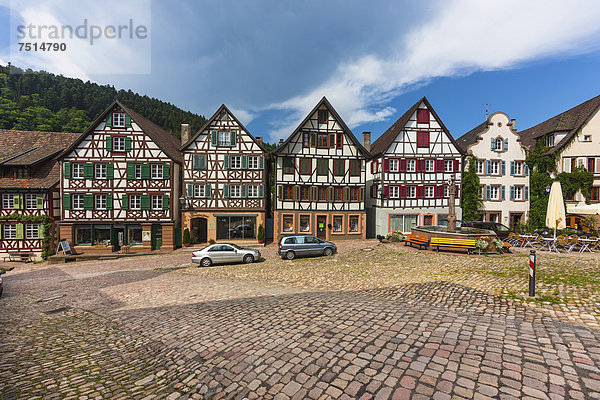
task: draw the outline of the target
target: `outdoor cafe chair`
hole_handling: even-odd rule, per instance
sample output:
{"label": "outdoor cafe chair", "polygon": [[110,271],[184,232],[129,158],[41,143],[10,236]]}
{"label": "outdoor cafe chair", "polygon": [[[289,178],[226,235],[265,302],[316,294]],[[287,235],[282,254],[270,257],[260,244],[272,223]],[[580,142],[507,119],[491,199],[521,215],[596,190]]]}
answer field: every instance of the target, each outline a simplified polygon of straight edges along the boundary
{"label": "outdoor cafe chair", "polygon": [[561,235],[557,237],[557,241],[556,246],[558,250],[564,250],[567,252],[569,252],[570,245],[570,241],[568,236],[566,235]]}
{"label": "outdoor cafe chair", "polygon": [[570,252],[574,249],[579,246],[580,248],[581,244],[579,241],[579,237],[576,235],[572,235],[570,239],[570,246],[568,250],[568,252]]}
{"label": "outdoor cafe chair", "polygon": [[596,240],[594,242],[590,243],[589,247],[588,247],[591,252],[592,252],[597,249],[600,248],[600,240],[597,236],[593,236],[589,238],[592,240]]}

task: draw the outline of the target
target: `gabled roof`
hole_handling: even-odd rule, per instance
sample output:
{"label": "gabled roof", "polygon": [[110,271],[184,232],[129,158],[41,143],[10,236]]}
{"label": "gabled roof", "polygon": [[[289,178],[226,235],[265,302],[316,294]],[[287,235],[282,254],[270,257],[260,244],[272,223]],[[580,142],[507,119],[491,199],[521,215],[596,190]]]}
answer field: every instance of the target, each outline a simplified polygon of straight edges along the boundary
{"label": "gabled roof", "polygon": [[531,148],[535,146],[536,139],[544,136],[550,133],[567,131],[566,136],[549,151],[551,153],[560,149],[572,138],[600,107],[600,95],[599,95],[566,111],[551,118],[532,127],[522,131],[519,134],[524,145]]}
{"label": "gabled roof", "polygon": [[184,144],[178,148],[179,151],[183,151],[188,148],[190,144],[194,142],[203,131],[208,128],[213,121],[223,112],[221,111],[226,111],[234,120],[240,127],[243,130],[248,134],[251,138],[263,151],[268,153],[268,151],[261,142],[258,141],[244,126],[226,106],[224,103],[219,108],[207,122]]}
{"label": "gabled roof", "polygon": [[458,151],[464,154],[463,150],[449,132],[425,96],[418,101],[404,114],[385,132],[371,145],[371,153],[375,156],[385,152],[393,142],[398,135],[404,128],[410,119],[410,118],[416,111],[419,105],[423,102],[440,125],[453,144],[454,144]]}
{"label": "gabled roof", "polygon": [[182,163],[182,155],[178,148],[180,143],[178,139],[162,128],[153,122],[145,118],[120,102],[115,100],[88,128],[84,133],[79,136],[77,140],[62,153],[60,157],[64,157],[75,149],[89,134],[93,132],[99,123],[105,120],[108,113],[117,105],[122,108],[141,129],[145,134],[149,136],[164,153],[173,160],[179,163]]}
{"label": "gabled roof", "polygon": [[457,143],[461,148],[465,153],[468,147],[476,143],[479,137],[479,135],[487,130],[489,125],[489,119],[487,119],[479,125],[474,128],[466,133],[456,140]]}
{"label": "gabled roof", "polygon": [[333,115],[337,122],[341,125],[344,132],[363,155],[367,158],[371,158],[371,153],[365,148],[362,145],[354,135],[334,108],[325,96],[316,104],[316,105],[307,115],[289,137],[281,144],[277,148],[274,152],[274,154],[278,154],[291,140],[302,128],[308,121],[313,114],[324,104],[327,108]]}

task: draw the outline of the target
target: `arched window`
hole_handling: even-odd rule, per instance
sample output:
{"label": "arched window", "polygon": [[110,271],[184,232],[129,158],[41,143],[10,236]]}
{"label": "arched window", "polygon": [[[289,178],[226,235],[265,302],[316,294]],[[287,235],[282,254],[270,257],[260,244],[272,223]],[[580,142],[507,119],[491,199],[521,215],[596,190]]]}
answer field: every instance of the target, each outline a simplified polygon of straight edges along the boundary
{"label": "arched window", "polygon": [[494,146],[496,151],[502,151],[503,149],[503,142],[504,142],[502,138],[500,137],[499,137],[495,139],[495,146]]}

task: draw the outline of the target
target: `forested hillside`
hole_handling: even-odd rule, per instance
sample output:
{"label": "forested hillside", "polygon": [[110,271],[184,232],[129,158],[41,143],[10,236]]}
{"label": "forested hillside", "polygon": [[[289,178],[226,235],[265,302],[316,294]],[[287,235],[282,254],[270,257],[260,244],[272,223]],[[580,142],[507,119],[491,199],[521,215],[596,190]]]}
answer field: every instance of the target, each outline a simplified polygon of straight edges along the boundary
{"label": "forested hillside", "polygon": [[206,121],[204,117],[181,109],[169,103],[135,93],[131,91],[118,90],[108,85],[104,86],[78,79],[68,78],[48,73],[28,70],[24,73],[14,66],[10,67],[13,73],[9,75],[9,67],[0,67],[0,129],[11,129],[53,131],[83,132],[104,109],[116,99],[178,137],[180,136],[180,124],[184,122],[192,124],[192,133],[199,129]]}

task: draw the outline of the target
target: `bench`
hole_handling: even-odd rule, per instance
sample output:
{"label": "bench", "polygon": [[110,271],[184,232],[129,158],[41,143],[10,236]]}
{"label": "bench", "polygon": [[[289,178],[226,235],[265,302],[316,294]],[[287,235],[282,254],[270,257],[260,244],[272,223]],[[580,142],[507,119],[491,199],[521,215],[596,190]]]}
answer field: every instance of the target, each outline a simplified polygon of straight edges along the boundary
{"label": "bench", "polygon": [[476,249],[475,245],[476,241],[475,239],[446,238],[433,237],[430,244],[432,248],[436,246],[438,253],[440,248],[441,247],[454,248],[458,248],[467,249],[467,252],[470,254],[472,250]]}
{"label": "bench", "polygon": [[419,246],[419,249],[423,248],[427,249],[429,245],[429,238],[427,237],[417,235],[413,234],[409,234],[404,238],[405,246],[409,244],[414,248],[413,244]]}
{"label": "bench", "polygon": [[4,262],[8,258],[9,261],[14,262],[32,262],[33,260],[33,253],[9,253],[8,256],[3,256],[3,260]]}

